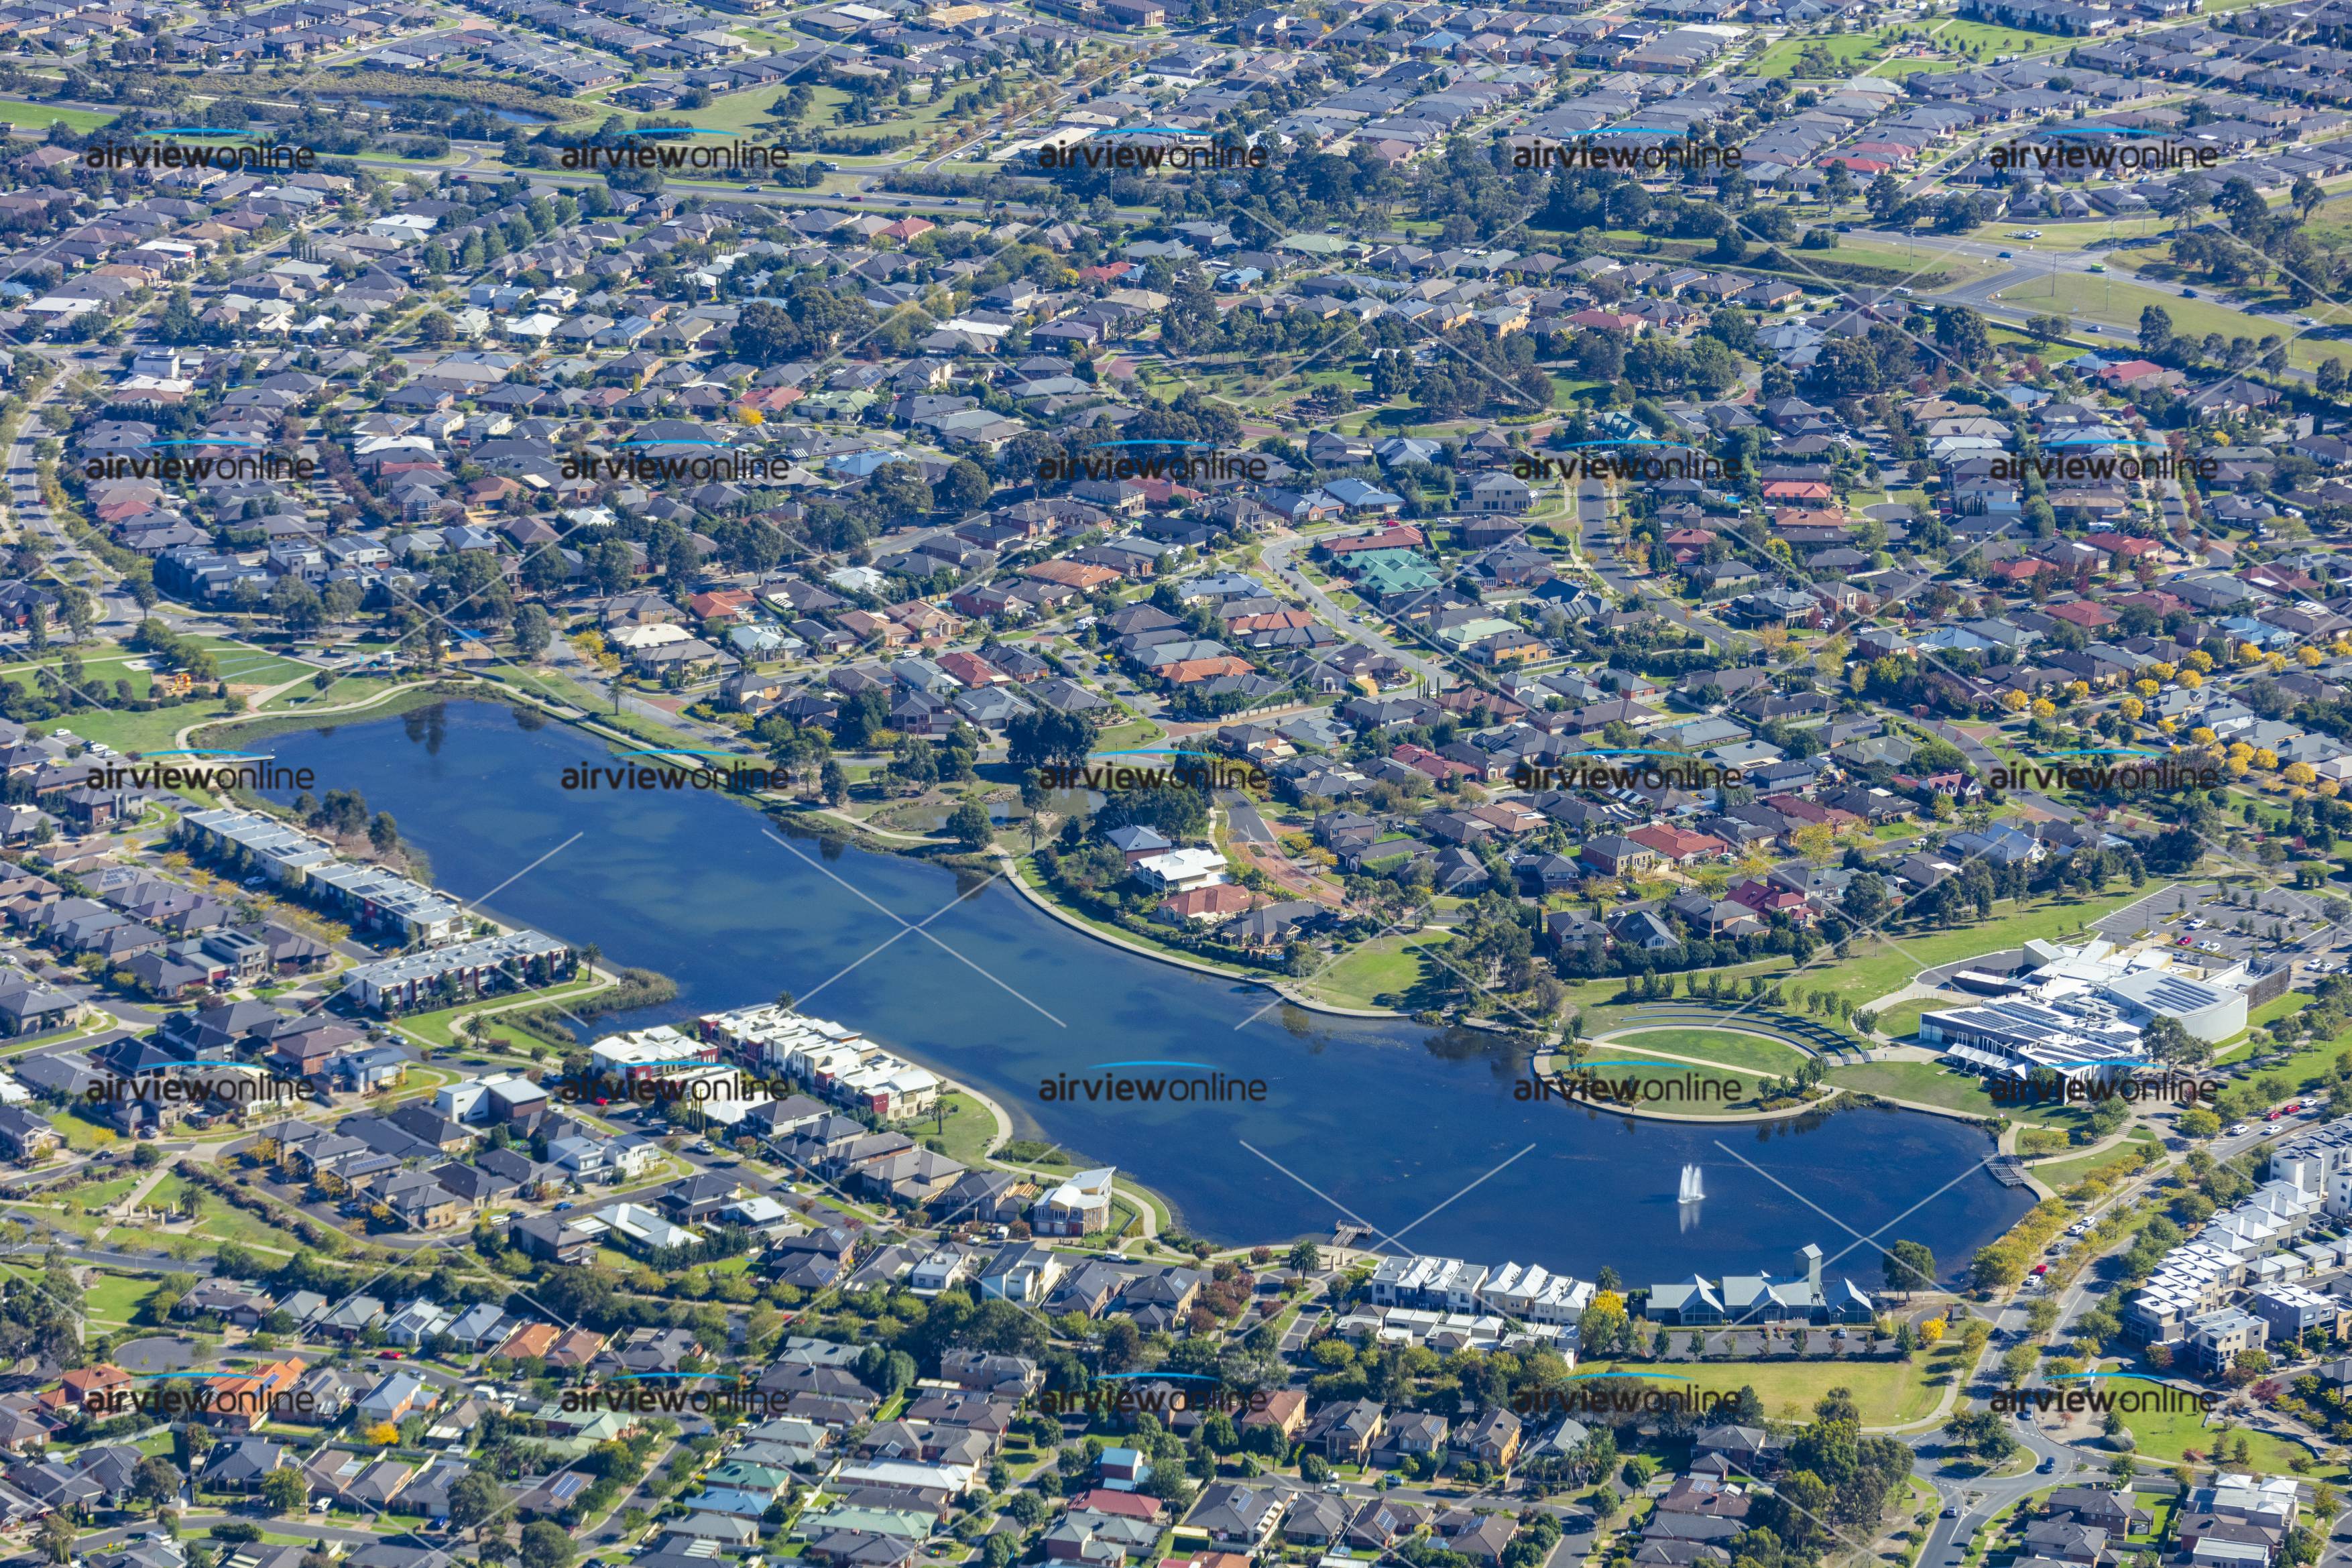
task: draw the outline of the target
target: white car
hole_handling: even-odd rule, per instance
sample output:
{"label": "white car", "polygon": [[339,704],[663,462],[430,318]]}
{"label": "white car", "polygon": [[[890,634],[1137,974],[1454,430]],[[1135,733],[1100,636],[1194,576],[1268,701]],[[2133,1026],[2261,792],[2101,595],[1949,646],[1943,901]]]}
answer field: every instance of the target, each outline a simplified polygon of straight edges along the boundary
{"label": "white car", "polygon": [[2233,1136],[2242,1135],[2249,1130],[2249,1124],[2242,1122],[2231,1125],[2226,1131],[2226,1135]]}

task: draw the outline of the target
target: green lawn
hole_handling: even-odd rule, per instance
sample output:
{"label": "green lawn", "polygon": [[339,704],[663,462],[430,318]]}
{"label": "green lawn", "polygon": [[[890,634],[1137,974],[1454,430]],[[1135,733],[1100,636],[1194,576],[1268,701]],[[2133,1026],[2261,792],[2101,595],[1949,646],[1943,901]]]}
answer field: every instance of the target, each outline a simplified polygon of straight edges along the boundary
{"label": "green lawn", "polygon": [[88,131],[111,123],[118,116],[109,113],[0,99],[0,122],[45,132],[51,124],[62,121],[77,131]]}
{"label": "green lawn", "polygon": [[68,1148],[78,1153],[89,1153],[109,1147],[122,1141],[121,1134],[86,1117],[80,1106],[75,1105],[63,1113],[51,1118],[52,1124],[64,1138]]}
{"label": "green lawn", "polygon": [[1591,1076],[1607,1087],[1589,1095],[1580,1092],[1576,1103],[1604,1111],[1643,1110],[1684,1116],[1723,1117],[1748,1115],[1759,1111],[1762,1075],[1683,1065],[1622,1054],[1620,1049],[1606,1044],[1596,1048]]}
{"label": "green lawn", "polygon": [[2137,1134],[2124,1144],[2101,1153],[2065,1159],[2042,1162],[2030,1166],[2034,1176],[2053,1191],[2062,1194],[2094,1172],[2137,1161],[2152,1142],[2139,1140]]}
{"label": "green lawn", "polygon": [[232,1208],[215,1198],[211,1200],[192,1232],[193,1237],[269,1249],[289,1255],[302,1247],[298,1238],[240,1209]]}
{"label": "green lawn", "polygon": [[1827,989],[1860,1007],[1901,988],[1925,969],[1964,958],[2021,946],[2028,939],[2059,940],[2078,935],[2095,920],[2159,890],[2156,884],[2085,897],[2065,896],[2032,901],[1987,921],[1951,929],[1885,936],[1865,946],[1856,943],[1856,956],[1836,965],[1810,967],[1787,977],[1790,984],[1811,990]]}
{"label": "green lawn", "polygon": [[[1915,246],[1856,242],[1842,237],[1837,248],[1825,252],[1800,252],[1800,257],[1808,262],[1816,259],[1883,267],[1905,276],[1924,278],[1930,274],[1942,274],[1948,280],[1944,287],[1979,282],[2010,270],[2011,264],[1942,251],[1925,244]],[[1899,831],[1916,832],[1917,823],[1894,824]]]}
{"label": "green lawn", "polygon": [[[2165,1464],[2179,1461],[2192,1449],[2206,1460],[2218,1432],[2206,1425],[2206,1416],[2195,1411],[2173,1413],[2142,1411],[2127,1417],[2127,1424],[2137,1439],[2137,1454],[2144,1460]],[[2251,1465],[2260,1472],[2290,1474],[2290,1460],[2299,1455],[2311,1459],[2310,1450],[2268,1433],[2239,1427],[2248,1441]],[[2164,1385],[2137,1378],[2102,1380],[2102,1390],[2114,1395],[2133,1389],[2152,1395]],[[2342,1482],[2347,1472],[2341,1464],[2316,1464],[2306,1474],[2310,1479]]]}
{"label": "green lawn", "polygon": [[1927,1010],[1941,1010],[1957,1004],[1937,1001],[1922,1001],[1915,1000],[1897,1004],[1882,1011],[1877,1018],[1877,1031],[1892,1040],[1904,1040],[1916,1034],[1921,1019]]}
{"label": "green lawn", "polygon": [[1976,21],[1957,19],[1937,25],[1933,33],[1933,43],[1947,49],[1984,46],[1992,53],[2020,53],[2068,46],[2070,40],[2062,37],[2028,31]]}
{"label": "green lawn", "polygon": [[1948,1108],[1990,1118],[2003,1113],[2003,1107],[1994,1104],[1979,1080],[1972,1076],[1949,1072],[1931,1062],[1907,1061],[1877,1061],[1832,1069],[1827,1076],[1830,1082],[1865,1092]]}
{"label": "green lawn", "polygon": [[1658,1052],[1672,1057],[1690,1057],[1758,1073],[1787,1076],[1798,1071],[1809,1057],[1795,1048],[1754,1036],[1719,1030],[1684,1028],[1640,1029],[1591,1046],[1593,1059]]}
{"label": "green lawn", "polygon": [[77,713],[36,728],[44,735],[63,727],[86,740],[100,742],[119,751],[143,753],[171,747],[181,729],[221,717],[230,711],[218,702],[209,699],[142,712],[118,710]]}
{"label": "green lawn", "polygon": [[1951,1072],[1930,1061],[1879,1061],[1833,1068],[1826,1074],[1828,1082],[1861,1092],[1943,1107],[1985,1117],[2002,1117],[2026,1124],[2046,1125],[2071,1131],[2088,1126],[2084,1108],[2069,1104],[2048,1104],[2027,1102],[2005,1103],[1993,1101],[1980,1080],[1967,1074]]}
{"label": "green lawn", "polygon": [[[459,1015],[477,1010],[485,1005],[495,1008],[516,1007],[566,1001],[604,988],[603,981],[580,977],[558,987],[491,998],[487,1004],[477,1002],[399,1019],[394,1026],[397,1032],[408,1035],[422,1043],[443,1049],[453,1049],[457,1043],[451,1030]],[[492,1035],[498,1034],[495,1016],[490,1020]]]}
{"label": "green lawn", "polygon": [[967,1166],[977,1166],[995,1128],[994,1120],[982,1103],[963,1092],[954,1092],[942,1095],[940,1103],[944,1113],[943,1128],[929,1117],[907,1127],[908,1134],[921,1140],[939,1137],[947,1155]]}
{"label": "green lawn", "polygon": [[84,1289],[85,1306],[94,1319],[106,1322],[130,1324],[141,1305],[160,1288],[157,1280],[101,1272]]}
{"label": "green lawn", "polygon": [[[2292,318],[2245,314],[2203,297],[2194,300],[2180,298],[2178,288],[2164,290],[2131,284],[2112,277],[2060,272],[2049,277],[2031,280],[2000,292],[1995,298],[2014,308],[2064,315],[2074,320],[2090,320],[2125,329],[2126,338],[2136,335],[2143,308],[2155,305],[2168,313],[2176,335],[2197,337],[2218,331],[2225,340],[2243,335],[2258,344],[2264,336],[2277,336],[2287,341],[2290,364],[2313,371],[2328,357],[2345,357],[2344,344],[2297,333]],[[2209,292],[2200,285],[2200,297]]]}
{"label": "green lawn", "polygon": [[268,686],[310,676],[318,672],[317,665],[289,659],[230,639],[199,636],[193,640],[213,652],[223,680],[231,685]]}
{"label": "green lawn", "polygon": [[1883,51],[1885,34],[1874,32],[1821,37],[1789,37],[1773,43],[1755,60],[1743,68],[1742,74],[1769,78],[1788,77],[1794,72],[1803,53],[1817,47],[1851,74],[1876,59]]}
{"label": "green lawn", "polygon": [[[1830,1387],[1842,1386],[1852,1392],[1865,1427],[1888,1427],[1921,1419],[1935,1408],[1958,1353],[1954,1352],[1917,1356],[1910,1361],[1875,1359],[1838,1364],[1819,1360],[1727,1361],[1611,1364],[1602,1368],[1581,1364],[1578,1370],[1608,1370],[1656,1374],[1666,1387],[1678,1386],[1665,1380],[1675,1375],[1686,1376],[1700,1389],[1732,1393],[1743,1386],[1752,1387],[1772,1418],[1809,1417],[1813,1406]],[[1813,1343],[1826,1343],[1826,1331],[1814,1331]]]}
{"label": "green lawn", "polygon": [[1449,938],[1424,931],[1417,934],[1398,933],[1378,937],[1355,948],[1314,977],[1296,982],[1299,991],[1334,1006],[1357,1009],[1400,1008],[1423,979],[1424,964],[1435,967],[1419,952],[1406,949],[1445,945]]}

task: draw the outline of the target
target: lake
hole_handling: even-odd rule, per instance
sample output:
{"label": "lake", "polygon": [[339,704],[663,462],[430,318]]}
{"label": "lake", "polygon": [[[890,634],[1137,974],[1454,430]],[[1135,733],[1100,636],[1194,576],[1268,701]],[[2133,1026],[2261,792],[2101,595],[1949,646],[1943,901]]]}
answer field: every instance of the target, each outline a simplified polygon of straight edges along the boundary
{"label": "lake", "polygon": [[[987,1093],[1005,1106],[1024,1133],[1121,1168],[1170,1200],[1192,1232],[1223,1244],[1328,1237],[1335,1223],[1366,1223],[1403,1249],[1491,1263],[1515,1260],[1587,1277],[1611,1263],[1632,1283],[1762,1270],[1786,1277],[1796,1249],[1811,1242],[1865,1290],[1881,1281],[1881,1248],[1900,1238],[1927,1244],[1948,1277],[2030,1206],[1977,1166],[1993,1151],[1983,1133],[1952,1119],[1877,1108],[1730,1126],[1644,1122],[1512,1096],[1524,1063],[1498,1057],[1494,1039],[1389,1020],[1337,1019],[1280,1004],[1271,992],[1132,956],[1069,929],[1008,888],[912,860],[779,834],[761,813],[708,791],[565,791],[563,768],[608,755],[596,739],[500,704],[462,702],[273,740],[282,762],[315,769],[318,789],[358,789],[430,858],[437,885],[506,919],[601,948],[610,962],[660,970],[680,987],[673,1004],[600,1023],[614,1030],[763,1002],[790,989],[812,1015],[834,1019]],[[1268,1085],[1263,1104],[1091,1106],[1039,1100],[1044,1080],[1138,1059],[1192,1061]],[[1676,1183],[1685,1162],[1703,1166],[1706,1202],[1679,1207]]]}

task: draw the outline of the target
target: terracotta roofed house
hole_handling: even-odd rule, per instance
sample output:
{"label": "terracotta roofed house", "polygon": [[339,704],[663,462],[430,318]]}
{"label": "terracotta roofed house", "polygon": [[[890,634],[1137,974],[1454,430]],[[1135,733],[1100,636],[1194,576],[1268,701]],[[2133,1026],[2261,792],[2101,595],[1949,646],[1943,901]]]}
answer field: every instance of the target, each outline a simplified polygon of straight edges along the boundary
{"label": "terracotta roofed house", "polygon": [[494,1359],[523,1360],[545,1357],[552,1348],[559,1332],[552,1324],[532,1323],[524,1326],[507,1338],[492,1354]]}
{"label": "terracotta roofed house", "polygon": [[1235,883],[1218,883],[1176,894],[1164,900],[1156,914],[1163,922],[1213,925],[1247,912],[1261,901],[1258,895]]}
{"label": "terracotta roofed house", "polygon": [[1625,837],[1654,851],[1663,859],[1678,865],[1727,852],[1729,846],[1723,841],[1709,834],[1681,830],[1669,826],[1654,824],[1632,830]]}

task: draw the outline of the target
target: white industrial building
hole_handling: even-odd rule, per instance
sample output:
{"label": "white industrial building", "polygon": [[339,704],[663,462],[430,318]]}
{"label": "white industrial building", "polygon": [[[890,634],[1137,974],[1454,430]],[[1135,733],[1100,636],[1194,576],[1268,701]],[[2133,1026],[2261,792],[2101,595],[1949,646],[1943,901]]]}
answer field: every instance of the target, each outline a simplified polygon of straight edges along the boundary
{"label": "white industrial building", "polygon": [[2070,949],[2034,940],[2024,945],[2034,969],[2008,977],[1970,975],[1967,982],[1978,988],[2001,988],[2007,995],[1977,1006],[1926,1014],[1918,1030],[1922,1042],[1943,1046],[1948,1062],[1988,1077],[2023,1079],[2043,1071],[2075,1080],[2109,1078],[2145,1065],[2142,1030],[2157,1016],[2172,1018],[2195,1040],[2218,1044],[2247,1028],[2246,986],[2254,978],[2242,967],[2206,978],[2176,970],[2169,954],[2159,948],[2124,956],[2104,938]]}

